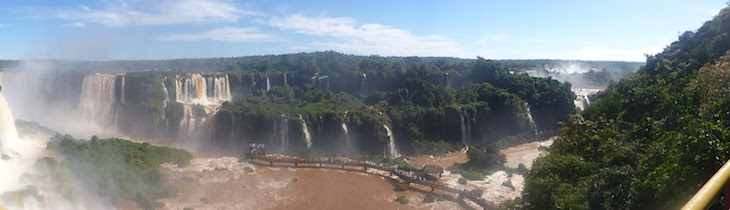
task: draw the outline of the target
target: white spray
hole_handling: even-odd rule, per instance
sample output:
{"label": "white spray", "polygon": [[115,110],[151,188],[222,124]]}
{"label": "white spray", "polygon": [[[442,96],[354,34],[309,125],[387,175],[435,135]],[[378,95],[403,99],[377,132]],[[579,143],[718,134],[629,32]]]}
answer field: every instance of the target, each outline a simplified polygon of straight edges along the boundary
{"label": "white spray", "polygon": [[384,125],[388,139],[386,150],[386,158],[390,158],[392,159],[400,157],[400,155],[397,149],[395,142],[395,138],[390,129],[387,125]]}

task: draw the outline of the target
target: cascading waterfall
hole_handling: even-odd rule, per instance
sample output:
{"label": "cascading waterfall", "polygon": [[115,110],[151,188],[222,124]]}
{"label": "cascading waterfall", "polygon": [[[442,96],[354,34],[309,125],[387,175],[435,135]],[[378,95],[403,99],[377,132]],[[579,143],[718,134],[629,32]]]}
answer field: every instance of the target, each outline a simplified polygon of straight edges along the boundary
{"label": "cascading waterfall", "polygon": [[166,110],[167,106],[170,101],[169,92],[166,86],[165,87],[165,82],[167,79],[167,77],[164,77],[161,83],[164,95],[163,108],[161,119],[165,124],[166,127],[164,128],[169,128],[169,122],[167,119],[166,113],[165,108]]}
{"label": "cascading waterfall", "polygon": [[575,109],[576,113],[581,112],[590,106],[591,102],[590,101],[590,96],[599,92],[602,89],[591,89],[577,88],[571,90],[575,93],[576,97],[574,101]]}
{"label": "cascading waterfall", "polygon": [[192,74],[187,77],[182,78],[178,76],[173,85],[176,91],[176,95],[175,100],[180,103],[187,104],[199,104],[203,105],[216,104],[221,104],[222,102],[231,100],[230,85],[229,80],[227,75],[219,75],[206,78],[199,74]]}
{"label": "cascading waterfall", "polygon": [[125,79],[126,75],[121,75],[121,81],[120,98],[120,103],[124,104],[125,103],[126,103],[125,82],[126,84]]}
{"label": "cascading waterfall", "polygon": [[17,142],[18,138],[18,134],[16,128],[14,119],[12,113],[6,100],[4,96],[0,92],[0,154],[7,154],[10,148],[13,148]]}
{"label": "cascading waterfall", "polygon": [[530,108],[529,104],[525,103],[525,111],[527,115],[530,125],[531,128],[535,134],[536,136],[538,133],[538,129],[536,124],[531,113],[531,106]]}
{"label": "cascading waterfall", "polygon": [[23,174],[30,169],[35,162],[39,154],[45,147],[45,143],[42,144],[34,143],[25,139],[21,140],[18,135],[13,115],[11,110],[4,96],[0,92],[0,181],[0,195],[7,192],[23,188],[24,186],[21,182]]}
{"label": "cascading waterfall", "polygon": [[301,120],[302,131],[307,148],[311,148],[312,144],[311,134],[310,133],[306,122],[303,118],[301,114],[299,116],[300,122]]}
{"label": "cascading waterfall", "polygon": [[18,154],[13,151],[19,142],[19,139],[11,110],[4,96],[0,92],[0,155],[3,155],[0,159],[0,179],[0,186],[4,186],[0,189],[0,193],[7,191],[14,190],[20,187],[18,182],[21,176],[24,172],[23,168],[23,164],[18,161]]}
{"label": "cascading waterfall", "polygon": [[[213,116],[224,101],[228,101],[232,99],[229,80],[227,75],[220,75],[204,76],[200,74],[191,74],[182,76],[177,75],[172,83],[175,93],[175,101],[184,105],[183,114],[178,133],[179,136],[188,136],[192,134],[199,128],[205,124],[207,118]],[[205,113],[199,113],[204,111],[194,106],[203,106]],[[163,80],[163,91],[167,91],[165,86]]]}
{"label": "cascading waterfall", "polygon": [[400,155],[397,149],[394,136],[391,131],[389,127],[386,125],[384,125],[388,139],[387,146],[385,149],[386,158],[388,158],[392,159],[400,157]]}
{"label": "cascading waterfall", "polygon": [[289,147],[288,128],[288,119],[286,115],[282,114],[281,116],[279,132],[280,143],[281,147],[281,151],[283,152],[287,151],[288,147]]}
{"label": "cascading waterfall", "polygon": [[[463,110],[460,114],[461,126],[461,140],[462,144],[467,145],[471,144],[471,119],[467,111],[463,109],[461,107],[459,108]],[[465,120],[465,116],[466,114],[466,118]]]}
{"label": "cascading waterfall", "polygon": [[266,76],[266,90],[267,92],[270,91],[270,86],[271,88],[270,84],[270,80],[269,76]]}
{"label": "cascading waterfall", "polygon": [[110,116],[112,113],[112,105],[115,100],[114,93],[115,84],[114,83],[116,76],[109,74],[101,74],[97,73],[92,75],[88,75],[83,79],[81,95],[80,101],[76,111],[80,114],[82,118],[96,122],[98,124],[105,124],[111,122]]}
{"label": "cascading waterfall", "polygon": [[233,114],[231,115],[231,119],[230,132],[231,130],[229,142],[231,143],[235,142],[235,131],[237,130],[235,126],[235,114]]}
{"label": "cascading waterfall", "polygon": [[343,136],[348,148],[352,148],[352,143],[350,139],[348,126],[347,126],[346,122],[342,122],[342,124]]}
{"label": "cascading waterfall", "polygon": [[193,113],[192,106],[183,106],[183,114],[178,133],[179,136],[187,136],[191,135],[192,132],[196,126],[196,118]]}
{"label": "cascading waterfall", "polygon": [[177,76],[176,75],[176,79],[173,82],[173,87],[175,90],[175,98],[176,102],[181,103],[183,102],[183,92],[182,79]]}
{"label": "cascading waterfall", "polygon": [[284,85],[288,85],[288,77],[286,73],[284,73],[283,76],[283,83]]}

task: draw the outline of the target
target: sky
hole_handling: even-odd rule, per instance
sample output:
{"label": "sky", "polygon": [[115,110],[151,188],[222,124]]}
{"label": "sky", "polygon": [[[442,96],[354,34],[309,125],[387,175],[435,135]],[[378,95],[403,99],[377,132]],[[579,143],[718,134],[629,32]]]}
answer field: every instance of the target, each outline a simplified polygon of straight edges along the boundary
{"label": "sky", "polygon": [[645,54],[656,54],[673,41],[684,31],[694,31],[728,5],[726,0],[620,0],[612,1],[572,0],[559,1],[486,0],[472,1],[381,0],[353,1],[293,1],[175,0],[107,0],[95,1],[73,0],[5,0],[0,5],[0,59],[51,59],[106,60],[194,58],[250,56],[332,50],[348,54],[392,56],[441,56],[465,58],[512,59],[556,59],[645,61]]}

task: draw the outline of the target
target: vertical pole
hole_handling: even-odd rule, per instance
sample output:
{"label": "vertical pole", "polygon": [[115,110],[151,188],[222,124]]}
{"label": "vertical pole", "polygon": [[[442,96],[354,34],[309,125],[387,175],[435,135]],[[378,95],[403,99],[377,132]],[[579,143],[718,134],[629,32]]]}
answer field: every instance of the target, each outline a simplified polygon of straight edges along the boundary
{"label": "vertical pole", "polygon": [[726,184],[725,188],[724,193],[723,210],[730,210],[730,185]]}

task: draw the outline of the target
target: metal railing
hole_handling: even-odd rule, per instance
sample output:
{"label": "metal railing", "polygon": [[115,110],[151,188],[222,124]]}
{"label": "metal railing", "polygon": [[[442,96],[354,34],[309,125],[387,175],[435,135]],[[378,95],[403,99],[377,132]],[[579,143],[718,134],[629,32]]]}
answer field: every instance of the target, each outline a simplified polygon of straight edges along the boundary
{"label": "metal railing", "polygon": [[724,202],[723,209],[730,209],[730,199],[727,198],[730,197],[730,188],[727,188],[728,180],[730,180],[730,159],[706,182],[703,186],[682,208],[682,210],[705,210],[709,208],[713,203],[723,189],[725,189],[725,198]]}

